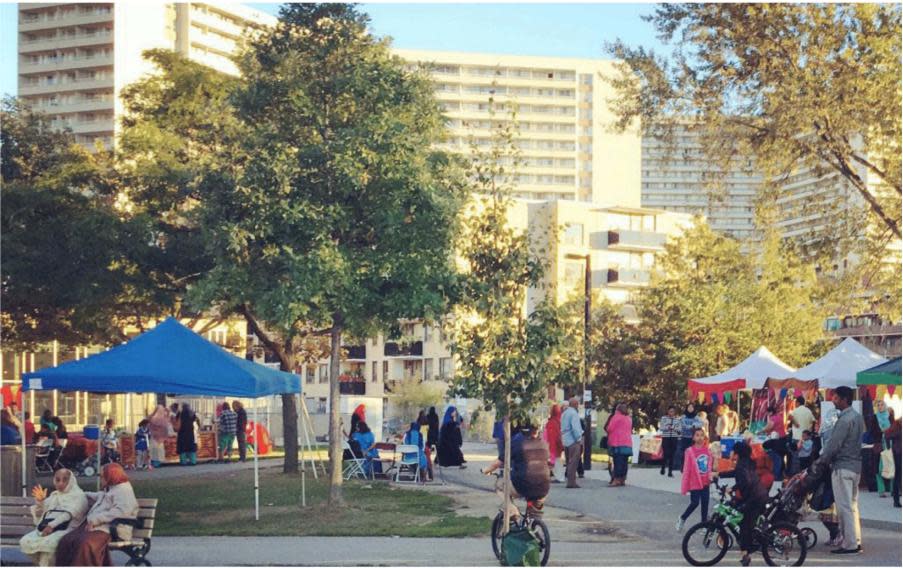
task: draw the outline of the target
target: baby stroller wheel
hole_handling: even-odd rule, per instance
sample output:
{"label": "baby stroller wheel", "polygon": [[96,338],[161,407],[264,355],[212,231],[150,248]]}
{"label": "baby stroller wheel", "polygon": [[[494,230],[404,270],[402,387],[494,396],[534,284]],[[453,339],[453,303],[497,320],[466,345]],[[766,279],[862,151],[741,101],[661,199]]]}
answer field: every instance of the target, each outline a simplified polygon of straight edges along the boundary
{"label": "baby stroller wheel", "polygon": [[807,527],[800,530],[805,540],[805,544],[807,548],[811,549],[817,544],[818,540],[817,534],[815,530]]}
{"label": "baby stroller wheel", "polygon": [[92,477],[96,475],[96,470],[94,465],[92,464],[93,465],[88,465],[84,466],[81,470],[81,474],[86,477]]}

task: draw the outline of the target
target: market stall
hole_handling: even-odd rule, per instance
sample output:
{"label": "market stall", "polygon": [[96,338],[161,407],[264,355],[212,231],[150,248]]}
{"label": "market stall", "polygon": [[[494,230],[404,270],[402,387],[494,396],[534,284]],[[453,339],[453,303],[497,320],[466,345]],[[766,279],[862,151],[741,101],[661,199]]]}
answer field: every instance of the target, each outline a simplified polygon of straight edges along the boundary
{"label": "market stall", "polygon": [[716,402],[730,402],[731,398],[736,398],[737,392],[744,389],[758,389],[763,388],[767,379],[772,378],[783,378],[791,376],[794,372],[793,368],[783,362],[768,350],[765,346],[761,346],[744,360],[733,367],[719,374],[703,378],[688,380],[688,387],[691,395],[695,397],[702,393],[706,399],[710,398]]}
{"label": "market stall", "polygon": [[[856,388],[857,384],[857,373],[887,362],[886,359],[868,349],[854,339],[846,338],[822,357],[801,368],[788,378],[806,381],[816,380],[820,389],[835,389],[841,386]],[[771,383],[772,388],[784,388],[780,383]]]}
{"label": "market stall", "polygon": [[[238,357],[202,337],[172,318],[168,318],[152,329],[121,345],[78,361],[72,361],[56,367],[42,369],[23,375],[23,390],[42,390],[85,391],[97,393],[174,393],[180,395],[255,398],[278,394],[301,392],[301,384],[297,375],[272,369]],[[254,478],[255,518],[259,518],[259,481],[258,452],[255,446],[254,457]],[[23,475],[23,497],[27,489]],[[257,445],[259,436],[248,442]],[[257,424],[256,405],[252,410]]]}

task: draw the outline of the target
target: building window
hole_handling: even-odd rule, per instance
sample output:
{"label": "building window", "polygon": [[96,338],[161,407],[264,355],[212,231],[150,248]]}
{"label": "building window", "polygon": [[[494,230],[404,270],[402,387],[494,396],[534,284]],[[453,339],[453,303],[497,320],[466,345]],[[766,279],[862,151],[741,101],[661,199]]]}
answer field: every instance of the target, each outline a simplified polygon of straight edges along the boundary
{"label": "building window", "polygon": [[313,384],[315,381],[316,371],[316,367],[312,365],[307,365],[305,374],[306,378],[306,382],[309,384]]}
{"label": "building window", "polygon": [[453,371],[452,358],[448,357],[444,357],[439,359],[439,374],[440,378],[445,379],[449,379],[453,377]]}
{"label": "building window", "polygon": [[582,246],[583,242],[583,224],[577,223],[572,223],[565,228],[564,235],[564,243],[568,245],[577,246]]}
{"label": "building window", "polygon": [[389,380],[389,362],[387,361],[383,361],[383,381],[386,382]]}
{"label": "building window", "polygon": [[320,384],[328,383],[329,380],[328,365],[322,363],[319,367],[319,380]]}
{"label": "building window", "polygon": [[374,361],[372,363],[372,368],[371,381],[373,382],[377,382],[378,380],[378,362]]}
{"label": "building window", "polygon": [[423,380],[432,380],[434,377],[434,363],[432,358],[424,360],[424,367]]}
{"label": "building window", "polygon": [[327,411],[327,400],[324,396],[317,399],[317,414],[325,414]]}

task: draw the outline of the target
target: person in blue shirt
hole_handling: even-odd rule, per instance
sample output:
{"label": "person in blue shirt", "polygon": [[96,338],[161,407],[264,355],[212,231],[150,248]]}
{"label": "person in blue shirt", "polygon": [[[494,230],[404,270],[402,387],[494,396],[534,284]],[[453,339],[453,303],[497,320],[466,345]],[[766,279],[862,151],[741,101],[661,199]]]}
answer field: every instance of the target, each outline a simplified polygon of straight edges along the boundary
{"label": "person in blue shirt", "polygon": [[365,460],[364,467],[365,472],[369,477],[376,473],[382,473],[382,469],[378,451],[375,446],[376,443],[374,435],[364,420],[357,423],[357,432],[352,434],[352,438],[357,441],[361,450],[362,456]]}
{"label": "person in blue shirt", "polygon": [[21,435],[17,426],[17,423],[13,420],[11,412],[8,409],[4,408],[0,417],[0,421],[2,421],[2,425],[0,425],[0,445],[17,445],[21,444]]}
{"label": "person in blue shirt", "polygon": [[135,432],[136,469],[146,469],[151,468],[149,460],[149,419],[144,419],[139,422],[137,431]]}
{"label": "person in blue shirt", "polygon": [[[420,431],[420,425],[418,421],[410,423],[409,429],[405,434],[403,444],[413,445],[418,447],[418,457],[421,474],[421,478],[425,480],[432,480],[432,475],[430,466],[424,452],[424,441]],[[414,454],[406,454],[402,457],[407,458]]]}
{"label": "person in blue shirt", "polygon": [[680,418],[680,427],[681,431],[680,440],[674,456],[674,464],[675,468],[681,471],[683,470],[684,454],[687,449],[693,445],[693,436],[696,429],[702,427],[702,422],[697,416],[697,412],[693,403],[690,403],[686,406],[684,415]]}

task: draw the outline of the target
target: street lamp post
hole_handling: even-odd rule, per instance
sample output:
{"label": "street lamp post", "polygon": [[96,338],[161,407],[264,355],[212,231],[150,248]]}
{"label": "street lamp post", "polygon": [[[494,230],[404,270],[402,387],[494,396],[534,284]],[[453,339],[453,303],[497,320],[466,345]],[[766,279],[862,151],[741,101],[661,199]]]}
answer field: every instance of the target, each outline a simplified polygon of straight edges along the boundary
{"label": "street lamp post", "polygon": [[566,258],[584,260],[584,308],[583,351],[581,394],[584,400],[584,416],[585,420],[583,465],[585,470],[591,469],[592,444],[592,397],[586,398],[587,387],[591,384],[589,358],[590,325],[591,317],[592,276],[590,255],[567,254]]}

